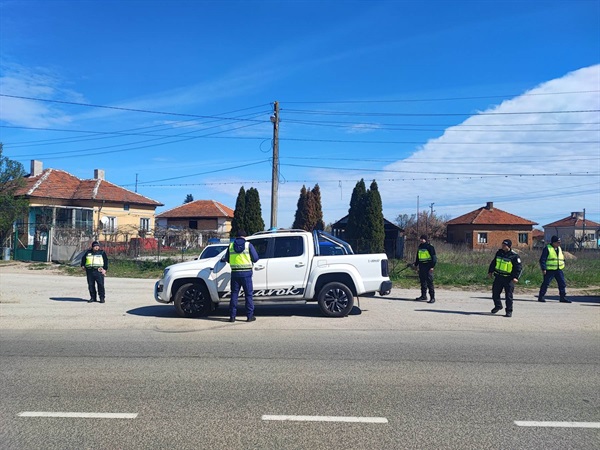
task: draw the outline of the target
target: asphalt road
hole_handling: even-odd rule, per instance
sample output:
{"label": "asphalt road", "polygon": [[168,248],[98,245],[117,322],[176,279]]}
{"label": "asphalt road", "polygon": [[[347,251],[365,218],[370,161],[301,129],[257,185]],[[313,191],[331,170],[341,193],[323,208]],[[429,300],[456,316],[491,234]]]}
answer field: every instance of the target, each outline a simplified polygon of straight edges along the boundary
{"label": "asphalt road", "polygon": [[[417,291],[393,291],[389,297],[364,298],[347,319],[325,319],[314,305],[257,305],[257,321],[229,323],[225,305],[208,319],[180,319],[171,305],[155,304],[152,295],[153,280],[107,279],[107,304],[87,304],[85,279],[31,271],[25,273],[2,267],[0,275],[0,449],[432,449],[595,449],[600,447],[600,297],[573,296],[573,304],[537,303],[531,293],[517,293],[513,318],[490,314],[490,292],[439,291],[434,305],[412,301]],[[39,417],[50,413],[62,417]]]}

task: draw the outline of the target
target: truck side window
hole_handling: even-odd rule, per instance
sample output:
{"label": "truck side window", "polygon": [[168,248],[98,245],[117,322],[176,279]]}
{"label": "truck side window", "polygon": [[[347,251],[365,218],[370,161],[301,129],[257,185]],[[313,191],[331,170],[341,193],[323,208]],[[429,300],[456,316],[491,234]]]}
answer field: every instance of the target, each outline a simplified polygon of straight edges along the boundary
{"label": "truck side window", "polygon": [[252,243],[256,250],[258,254],[260,259],[265,259],[267,256],[268,245],[269,239],[265,238],[262,238],[258,239],[252,239],[250,242]]}
{"label": "truck side window", "polygon": [[274,258],[292,257],[299,256],[304,253],[304,249],[302,236],[291,236],[287,237],[278,237],[275,239]]}

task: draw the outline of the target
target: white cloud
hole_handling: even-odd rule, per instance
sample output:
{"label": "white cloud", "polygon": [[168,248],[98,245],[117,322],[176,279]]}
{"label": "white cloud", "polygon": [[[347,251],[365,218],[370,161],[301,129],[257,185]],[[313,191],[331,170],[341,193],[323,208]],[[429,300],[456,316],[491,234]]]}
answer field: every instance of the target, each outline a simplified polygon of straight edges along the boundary
{"label": "white cloud", "polygon": [[[600,157],[599,142],[600,64],[575,71],[560,78],[542,84],[520,96],[503,102],[499,105],[469,118],[459,125],[447,129],[441,137],[429,141],[409,158],[386,166],[387,173],[374,178],[416,179],[412,181],[379,182],[386,214],[391,221],[399,213],[410,213],[416,211],[416,197],[420,197],[421,209],[425,209],[431,203],[435,203],[437,212],[456,216],[485,205],[485,201],[494,201],[501,209],[544,224],[585,208],[597,216],[600,212]],[[513,114],[536,111],[536,114]],[[391,171],[407,171],[412,173],[396,173]],[[515,174],[537,175],[519,177]],[[564,176],[568,174],[581,174],[581,176]],[[597,111],[592,113],[579,112],[587,110]],[[596,176],[585,175],[586,171]]]}

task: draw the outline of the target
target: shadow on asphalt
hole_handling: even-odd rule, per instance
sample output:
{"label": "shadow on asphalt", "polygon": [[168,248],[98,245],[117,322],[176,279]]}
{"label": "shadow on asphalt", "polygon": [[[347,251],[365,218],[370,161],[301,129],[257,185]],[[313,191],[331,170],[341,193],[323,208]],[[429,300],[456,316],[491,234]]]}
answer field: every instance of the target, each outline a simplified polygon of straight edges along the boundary
{"label": "shadow on asphalt", "polygon": [[[329,318],[323,315],[317,304],[300,305],[296,304],[266,305],[255,304],[255,314],[258,320],[261,317],[290,317],[294,316],[305,317],[311,317],[335,320],[335,318]],[[128,310],[127,314],[146,317],[175,318],[180,319],[173,305],[151,305]],[[228,305],[222,305],[214,311],[209,316],[193,318],[190,319],[228,322],[229,318],[228,309]],[[245,309],[243,306],[238,308],[238,312],[237,321],[246,321]],[[354,306],[349,315],[358,315],[362,314],[362,310],[358,307]]]}
{"label": "shadow on asphalt", "polygon": [[50,297],[49,299],[54,301],[73,302],[87,302],[88,300],[87,298],[73,297]]}
{"label": "shadow on asphalt", "polygon": [[492,316],[495,315],[502,317],[505,314],[492,314],[489,312],[470,312],[450,310],[428,309],[417,309],[414,311],[426,312],[430,312],[446,314],[472,315]]}

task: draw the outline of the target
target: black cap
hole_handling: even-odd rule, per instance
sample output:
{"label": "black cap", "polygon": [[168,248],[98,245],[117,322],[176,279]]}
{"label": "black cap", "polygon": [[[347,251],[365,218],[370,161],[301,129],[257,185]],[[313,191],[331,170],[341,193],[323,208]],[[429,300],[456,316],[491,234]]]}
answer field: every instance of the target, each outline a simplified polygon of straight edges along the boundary
{"label": "black cap", "polygon": [[94,242],[93,241],[91,245],[92,247],[96,246],[100,246],[99,242],[95,241]]}
{"label": "black cap", "polygon": [[236,236],[237,237],[246,237],[247,235],[246,231],[243,229],[241,229],[237,231]]}
{"label": "black cap", "polygon": [[561,242],[561,239],[557,236],[555,235],[551,237],[551,243],[560,242]]}
{"label": "black cap", "polygon": [[510,248],[512,248],[512,241],[509,239],[505,239],[504,241],[503,239],[502,245],[505,245],[509,247]]}
{"label": "black cap", "polygon": [[424,234],[420,236],[420,239],[428,241],[427,240],[427,235],[424,235]]}

